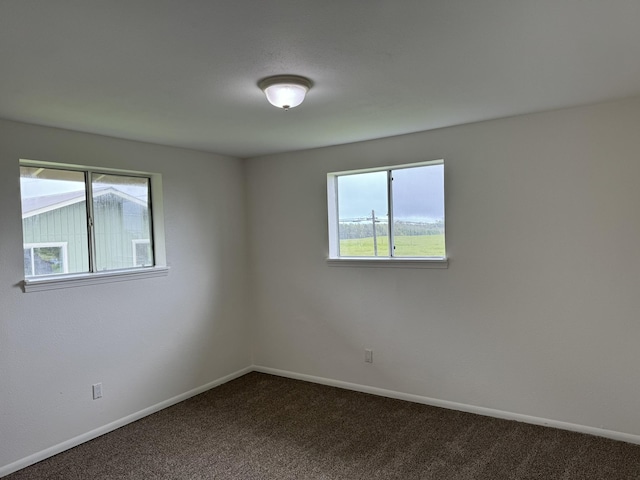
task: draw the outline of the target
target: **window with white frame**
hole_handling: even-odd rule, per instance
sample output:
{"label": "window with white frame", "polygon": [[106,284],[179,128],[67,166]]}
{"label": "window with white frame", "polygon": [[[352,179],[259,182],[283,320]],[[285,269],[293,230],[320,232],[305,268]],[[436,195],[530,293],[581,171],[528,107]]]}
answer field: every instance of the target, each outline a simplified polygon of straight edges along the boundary
{"label": "window with white frame", "polygon": [[134,267],[151,266],[153,257],[151,248],[151,244],[149,239],[133,239],[132,242],[133,264]]}
{"label": "window with white frame", "polygon": [[20,164],[22,219],[26,283],[45,277],[63,274],[90,274],[128,271],[148,267],[164,266],[161,211],[156,208],[156,203],[161,205],[161,197],[152,194],[152,184],[160,186],[160,175],[137,172],[101,169],[23,160]]}
{"label": "window with white frame", "polygon": [[25,277],[30,276],[58,274],[59,273],[68,273],[67,246],[67,242],[52,242],[48,243],[24,244],[24,273]]}
{"label": "window with white frame", "polygon": [[444,191],[444,160],[382,168],[328,173],[329,259],[372,260],[413,260],[439,262],[446,262]]}

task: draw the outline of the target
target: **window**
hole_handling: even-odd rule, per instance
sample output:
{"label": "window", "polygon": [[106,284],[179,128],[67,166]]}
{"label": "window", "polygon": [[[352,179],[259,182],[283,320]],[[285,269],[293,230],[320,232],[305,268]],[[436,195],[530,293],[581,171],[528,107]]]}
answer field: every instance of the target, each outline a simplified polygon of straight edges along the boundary
{"label": "window", "polygon": [[132,241],[133,253],[133,266],[136,267],[144,266],[148,266],[152,265],[152,253],[150,241],[147,239],[133,239]]}
{"label": "window", "polygon": [[24,244],[24,273],[25,277],[29,276],[46,275],[61,273],[68,273],[67,250],[67,242],[52,243]]}
{"label": "window", "polygon": [[444,161],[438,161],[376,169],[328,173],[329,260],[350,260],[359,263],[368,260],[391,260],[387,263],[406,264],[420,262],[446,264],[444,196]]}
{"label": "window", "polygon": [[46,281],[55,281],[55,277],[74,276],[90,277],[125,274],[151,267],[164,267],[164,246],[162,225],[161,197],[155,190],[161,186],[159,175],[106,169],[80,168],[76,166],[22,160],[20,164],[25,285]]}

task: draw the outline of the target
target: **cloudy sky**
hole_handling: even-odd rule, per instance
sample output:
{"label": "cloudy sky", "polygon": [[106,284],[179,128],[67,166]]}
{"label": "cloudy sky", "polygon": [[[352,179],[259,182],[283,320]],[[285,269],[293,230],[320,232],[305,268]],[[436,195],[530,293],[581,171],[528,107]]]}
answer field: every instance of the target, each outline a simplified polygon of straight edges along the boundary
{"label": "cloudy sky", "polygon": [[[444,165],[430,165],[426,166],[393,170],[393,204],[395,220],[431,221],[440,219],[444,219],[444,184],[443,180],[444,170]],[[338,180],[338,196],[340,220],[351,220],[370,217],[373,209],[377,218],[384,219],[388,213],[387,198],[387,171],[340,176]]]}
{"label": "cloudy sky", "polygon": [[[36,197],[68,192],[85,190],[84,172],[33,167],[21,167],[21,194],[22,198]],[[147,197],[147,180],[136,177],[94,174],[93,189],[113,187],[130,195],[143,199]]]}

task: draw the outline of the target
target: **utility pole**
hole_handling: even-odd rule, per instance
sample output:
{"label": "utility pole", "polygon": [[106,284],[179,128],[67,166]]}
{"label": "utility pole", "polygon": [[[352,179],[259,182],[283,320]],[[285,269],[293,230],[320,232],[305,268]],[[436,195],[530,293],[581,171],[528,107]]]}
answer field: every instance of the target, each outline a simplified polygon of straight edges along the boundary
{"label": "utility pole", "polygon": [[378,256],[377,240],[376,227],[375,211],[373,209],[372,211],[372,220],[373,234],[374,252],[374,256]]}

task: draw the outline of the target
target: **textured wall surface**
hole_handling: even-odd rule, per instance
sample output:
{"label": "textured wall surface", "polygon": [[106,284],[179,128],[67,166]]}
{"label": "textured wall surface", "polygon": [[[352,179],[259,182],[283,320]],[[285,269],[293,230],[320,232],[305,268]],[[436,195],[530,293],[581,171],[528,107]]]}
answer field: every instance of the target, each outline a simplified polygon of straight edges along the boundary
{"label": "textured wall surface", "polygon": [[[243,162],[232,158],[17,123],[0,120],[0,467],[7,465],[252,365],[246,320],[244,184]],[[19,284],[23,277],[22,242],[18,162],[20,158],[162,173],[167,261],[171,271],[164,277],[23,294]],[[102,381],[104,398],[92,401],[91,384]]]}
{"label": "textured wall surface", "polygon": [[[639,279],[640,179],[640,98],[478,123],[380,140],[241,161],[226,157],[0,120],[0,469],[253,365],[410,394],[640,436],[640,368]],[[18,160],[24,158],[162,173],[169,276],[24,294],[20,287],[23,271]],[[445,158],[448,269],[328,267],[326,172],[431,160]],[[103,382],[104,398],[91,400],[91,383]],[[374,349],[374,364],[364,364],[364,348]]]}
{"label": "textured wall surface", "polygon": [[[256,365],[563,422],[640,435],[640,368],[640,294],[640,214],[640,160],[640,100],[636,99],[503,119],[361,143],[252,159],[247,162],[247,187],[251,246],[249,275],[253,283],[254,361]],[[327,266],[326,172],[445,159],[446,235],[450,264],[448,269],[359,268]],[[374,349],[374,364],[364,364],[364,348]]]}

